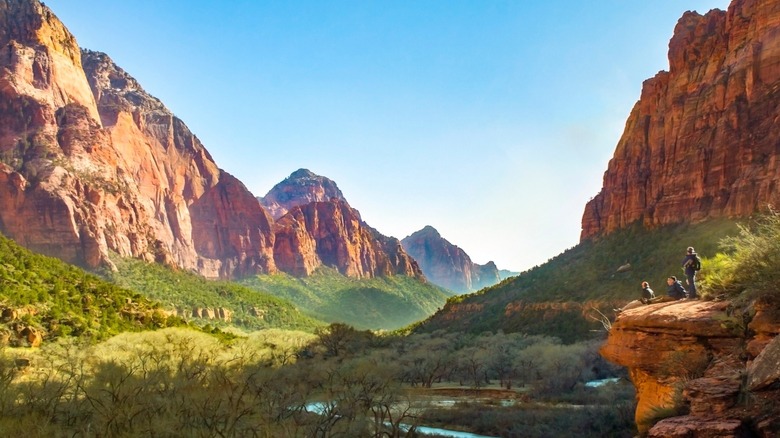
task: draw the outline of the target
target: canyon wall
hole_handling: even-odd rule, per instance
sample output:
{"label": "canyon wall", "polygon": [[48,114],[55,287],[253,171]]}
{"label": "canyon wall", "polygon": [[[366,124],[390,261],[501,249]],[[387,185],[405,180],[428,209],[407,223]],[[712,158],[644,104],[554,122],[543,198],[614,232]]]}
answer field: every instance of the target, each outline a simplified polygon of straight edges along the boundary
{"label": "canyon wall", "polygon": [[704,15],[687,11],[676,25],[669,47],[669,69],[644,82],[640,98],[632,110],[619,143],[604,175],[602,191],[586,205],[582,220],[582,240],[605,234],[639,221],[648,227],[687,221],[694,222],[716,217],[741,217],[750,215],[780,201],[780,125],[775,122],[780,115],[780,0],[734,0],[727,11],[713,10]]}
{"label": "canyon wall", "polygon": [[[80,49],[74,37],[46,6],[36,0],[0,0],[0,199],[0,231],[30,249],[90,268],[113,267],[112,255],[138,258],[194,271],[210,278],[233,278],[277,271],[276,258],[281,260],[282,269],[306,276],[322,264],[332,266],[348,276],[365,277],[400,274],[423,278],[414,261],[403,250],[397,240],[385,237],[363,223],[333,182],[301,168],[263,198],[280,223],[277,227],[272,216],[239,180],[219,168],[206,149],[186,125],[105,54]],[[304,206],[288,218],[282,217],[295,206]],[[283,234],[277,246],[276,230]],[[305,233],[299,234],[297,226],[305,226]],[[304,207],[314,201],[325,203]]]}

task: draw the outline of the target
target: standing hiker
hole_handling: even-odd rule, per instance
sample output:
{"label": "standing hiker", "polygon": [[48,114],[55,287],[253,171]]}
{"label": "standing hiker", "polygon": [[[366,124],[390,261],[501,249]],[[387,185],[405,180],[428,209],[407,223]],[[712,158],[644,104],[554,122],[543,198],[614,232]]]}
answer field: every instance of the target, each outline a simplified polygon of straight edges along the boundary
{"label": "standing hiker", "polygon": [[688,298],[693,299],[698,299],[696,284],[696,274],[701,268],[701,261],[698,255],[692,246],[687,248],[687,253],[682,263],[687,279],[686,282],[689,287],[689,294]]}

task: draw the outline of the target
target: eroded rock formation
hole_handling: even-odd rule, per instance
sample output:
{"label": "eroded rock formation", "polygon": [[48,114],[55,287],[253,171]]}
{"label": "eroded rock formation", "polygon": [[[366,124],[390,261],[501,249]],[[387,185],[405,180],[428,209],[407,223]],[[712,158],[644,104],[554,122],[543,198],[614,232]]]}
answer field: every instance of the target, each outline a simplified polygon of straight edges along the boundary
{"label": "eroded rock formation", "polygon": [[[768,351],[773,342],[780,344],[780,313],[777,306],[759,303],[746,309],[737,309],[729,302],[678,301],[669,303],[646,305],[622,312],[612,326],[607,343],[602,347],[601,354],[609,360],[627,367],[632,381],[636,387],[638,404],[635,418],[641,432],[649,431],[649,436],[664,437],[716,436],[721,437],[755,436],[772,437],[780,433],[780,374],[762,371],[777,369],[778,365],[776,353]],[[775,339],[761,347],[757,356],[747,347],[759,339]],[[677,415],[654,424],[658,415],[664,411],[675,412]],[[750,386],[751,377],[760,375],[762,383]]]}
{"label": "eroded rock formation", "polygon": [[705,15],[687,11],[676,25],[669,47],[669,69],[644,82],[640,98],[627,120],[625,130],[605,173],[601,192],[587,204],[583,215],[581,235],[583,239],[611,232],[638,221],[649,227],[684,221],[697,221],[709,218],[746,216],[780,201],[780,162],[780,124],[776,123],[780,111],[780,0],[734,0],[727,11],[713,10]]}
{"label": "eroded rock formation", "polygon": [[[278,255],[284,270],[305,276],[322,264],[336,267],[347,276],[362,277],[400,274],[422,277],[416,264],[401,248],[397,240],[383,236],[363,223],[356,210],[350,208],[334,181],[301,169],[271,190],[264,199],[279,218],[295,207],[302,206],[275,228],[273,218],[239,180],[220,169],[195,135],[157,99],[145,92],[138,82],[101,53],[79,49],[74,37],[46,6],[35,0],[0,0],[0,101],[0,232],[34,250],[88,267],[111,266],[110,253],[173,265],[213,278],[230,278],[277,271],[275,259]],[[277,246],[275,229],[283,233]]]}
{"label": "eroded rock formation", "polygon": [[327,202],[314,202],[294,207],[275,223],[275,259],[279,269],[300,276],[308,276],[321,265],[333,267],[343,274],[354,278],[368,278],[391,275],[403,275],[424,279],[423,275],[416,261],[404,251],[399,240],[382,235],[362,221],[358,212],[350,207],[346,202],[334,198]]}
{"label": "eroded rock formation", "polygon": [[109,252],[176,265],[214,278],[274,271],[272,221],[241,183],[219,169],[201,143],[178,118],[103,54],[80,50],[75,39],[49,9],[35,0],[0,0],[0,49],[5,55],[0,58],[0,231],[33,250],[91,267],[110,265]]}
{"label": "eroded rock formation", "polygon": [[280,270],[299,276],[310,276],[319,266],[328,266],[336,269],[344,275],[356,278],[368,278],[391,275],[403,275],[423,279],[422,273],[416,262],[406,253],[397,239],[383,235],[363,222],[358,211],[350,206],[335,182],[305,169],[299,169],[271,189],[265,197],[258,199],[272,213],[276,223],[274,227],[275,240],[274,253],[276,264]]}

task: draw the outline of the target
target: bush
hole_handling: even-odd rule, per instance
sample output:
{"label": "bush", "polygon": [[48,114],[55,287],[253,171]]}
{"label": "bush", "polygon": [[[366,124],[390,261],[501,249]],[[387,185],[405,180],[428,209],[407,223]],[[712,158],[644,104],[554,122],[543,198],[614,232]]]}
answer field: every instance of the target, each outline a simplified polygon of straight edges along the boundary
{"label": "bush", "polygon": [[709,296],[725,294],[732,297],[742,295],[746,298],[777,298],[780,281],[780,215],[774,211],[770,212],[757,218],[751,224],[739,226],[739,233],[735,236],[721,239],[720,244],[722,252],[709,261],[710,267],[703,277],[703,283]]}

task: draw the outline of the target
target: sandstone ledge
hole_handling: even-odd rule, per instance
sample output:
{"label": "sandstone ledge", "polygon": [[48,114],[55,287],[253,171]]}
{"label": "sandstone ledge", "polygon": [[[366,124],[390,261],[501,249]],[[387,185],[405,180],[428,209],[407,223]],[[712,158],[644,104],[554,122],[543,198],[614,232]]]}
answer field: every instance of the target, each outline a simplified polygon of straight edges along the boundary
{"label": "sandstone ledge", "polygon": [[[777,400],[780,395],[780,375],[765,373],[760,391],[749,391],[744,383],[752,369],[777,367],[775,363],[765,363],[777,359],[775,354],[752,355],[746,348],[756,336],[770,337],[777,323],[777,309],[764,303],[751,305],[748,309],[736,308],[731,302],[683,301],[647,305],[622,312],[613,324],[607,341],[600,353],[610,361],[626,366],[637,391],[637,410],[635,416],[640,433],[650,432],[650,436],[720,437],[753,436],[776,436],[779,432],[780,404],[776,402],[764,403],[759,401]],[[682,416],[665,419],[654,425],[658,411],[672,409]],[[762,331],[753,330],[747,315],[761,322]]]}

